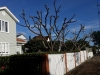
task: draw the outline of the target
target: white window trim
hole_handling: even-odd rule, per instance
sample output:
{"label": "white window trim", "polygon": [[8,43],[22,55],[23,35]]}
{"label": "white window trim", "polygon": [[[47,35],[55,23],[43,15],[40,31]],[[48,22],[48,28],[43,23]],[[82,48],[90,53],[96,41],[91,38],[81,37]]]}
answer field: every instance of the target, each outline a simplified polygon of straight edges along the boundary
{"label": "white window trim", "polygon": [[[10,54],[10,46],[9,42],[0,42],[0,44],[4,43],[8,43],[8,52],[2,52],[2,50],[0,50],[0,54]],[[2,49],[2,48],[1,47],[1,49]]]}
{"label": "white window trim", "polygon": [[[0,31],[2,32],[9,33],[9,23],[8,21],[0,19],[1,21],[1,30]],[[8,32],[4,31],[2,31],[2,21],[4,21],[4,24],[5,24],[6,21],[8,24]],[[4,26],[5,26],[5,25],[4,25]]]}

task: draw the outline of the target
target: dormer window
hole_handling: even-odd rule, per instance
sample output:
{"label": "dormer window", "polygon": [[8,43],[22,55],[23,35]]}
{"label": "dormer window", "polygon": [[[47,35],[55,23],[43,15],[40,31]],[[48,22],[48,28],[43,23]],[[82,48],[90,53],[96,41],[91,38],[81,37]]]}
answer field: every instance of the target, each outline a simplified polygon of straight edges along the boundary
{"label": "dormer window", "polygon": [[0,31],[3,32],[7,32],[8,34],[9,27],[8,29],[9,25],[8,22],[3,20],[0,20]]}

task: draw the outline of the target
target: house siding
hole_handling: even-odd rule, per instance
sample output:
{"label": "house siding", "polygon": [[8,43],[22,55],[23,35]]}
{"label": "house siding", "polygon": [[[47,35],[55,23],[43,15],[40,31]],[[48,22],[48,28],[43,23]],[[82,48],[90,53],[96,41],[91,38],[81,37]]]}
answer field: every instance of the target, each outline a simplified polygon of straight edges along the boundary
{"label": "house siding", "polygon": [[[0,18],[1,20],[5,20],[5,21],[9,22],[9,33],[4,32],[0,32],[0,42],[8,42],[9,44],[9,48],[10,52],[9,55],[16,54],[16,48],[17,50],[16,43],[16,22],[10,17],[8,13],[5,12],[7,11],[4,10],[0,10]],[[4,16],[3,14],[2,16],[2,11],[3,11],[7,14]]]}

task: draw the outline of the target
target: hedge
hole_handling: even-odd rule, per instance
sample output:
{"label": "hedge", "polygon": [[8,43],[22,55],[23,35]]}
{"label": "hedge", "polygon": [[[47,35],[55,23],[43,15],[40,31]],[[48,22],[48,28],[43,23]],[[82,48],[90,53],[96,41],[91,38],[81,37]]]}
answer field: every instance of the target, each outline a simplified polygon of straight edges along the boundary
{"label": "hedge", "polygon": [[37,54],[24,54],[20,55],[12,55],[8,57],[0,57],[0,75],[2,74],[6,74],[4,75],[8,74],[12,75],[13,74],[22,74],[26,73],[24,74],[37,75],[41,75],[41,59],[42,61],[41,55]]}

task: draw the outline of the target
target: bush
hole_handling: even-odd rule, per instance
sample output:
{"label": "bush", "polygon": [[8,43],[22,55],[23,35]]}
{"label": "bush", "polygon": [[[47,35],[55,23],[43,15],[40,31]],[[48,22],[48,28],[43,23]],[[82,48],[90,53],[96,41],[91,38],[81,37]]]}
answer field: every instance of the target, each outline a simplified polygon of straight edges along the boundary
{"label": "bush", "polygon": [[0,75],[3,74],[1,75],[5,74],[6,69],[7,71],[9,61],[9,57],[7,56],[3,57],[5,56],[1,57],[0,58]]}
{"label": "bush", "polygon": [[96,54],[96,46],[92,46],[93,55],[94,54]]}
{"label": "bush", "polygon": [[[37,75],[41,75],[41,54],[24,54],[20,55],[13,55],[6,58],[7,57],[0,57],[0,74],[6,74],[4,75],[8,74],[12,74],[10,75],[15,74],[22,74],[26,73],[24,74]],[[4,70],[3,68],[4,66]]]}

